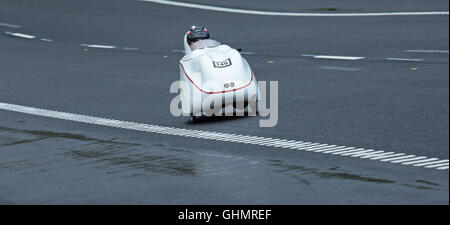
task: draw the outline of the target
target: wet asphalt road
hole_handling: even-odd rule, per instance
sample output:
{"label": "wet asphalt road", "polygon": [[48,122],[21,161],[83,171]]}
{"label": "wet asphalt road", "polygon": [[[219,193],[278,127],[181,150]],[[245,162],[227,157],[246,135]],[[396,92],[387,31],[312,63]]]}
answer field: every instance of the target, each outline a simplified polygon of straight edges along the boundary
{"label": "wet asphalt road", "polygon": [[[449,49],[449,16],[342,17],[277,17],[222,13],[129,0],[59,1],[1,0],[0,5],[0,23],[13,24],[21,27],[0,26],[0,102],[108,118],[174,127],[298,140],[377,149],[448,159],[449,155],[449,54],[405,52],[412,49]],[[46,118],[0,110],[0,204],[304,204],[449,204],[448,171],[406,166],[354,158],[266,147],[138,132]],[[259,117],[208,120],[195,124],[188,123],[186,118],[170,116],[169,103],[175,95],[169,93],[170,84],[179,78],[177,63],[183,54],[172,50],[181,50],[183,34],[191,24],[206,25],[214,39],[255,54],[245,56],[259,80],[279,80],[279,121],[275,128],[258,128]],[[336,8],[337,12],[448,11],[448,1],[435,1],[431,4],[415,1],[364,3],[348,0],[338,4],[333,1],[287,1],[283,5],[264,0],[256,8],[251,1],[188,1],[228,7],[264,10],[314,12],[323,8]],[[314,59],[303,54],[354,56],[366,57],[358,61]],[[8,31],[34,35],[38,38],[30,40],[4,35]],[[81,44],[111,45],[121,47],[116,49],[84,48]],[[413,58],[424,60],[420,62],[386,60],[386,58]]]}

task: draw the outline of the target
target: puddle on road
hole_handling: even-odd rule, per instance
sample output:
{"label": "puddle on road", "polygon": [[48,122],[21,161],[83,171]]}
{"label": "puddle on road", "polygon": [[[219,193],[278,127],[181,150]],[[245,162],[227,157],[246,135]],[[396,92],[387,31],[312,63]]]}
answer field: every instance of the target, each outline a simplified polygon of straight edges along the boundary
{"label": "puddle on road", "polygon": [[[88,166],[103,170],[105,174],[116,174],[128,177],[137,177],[147,179],[159,174],[182,176],[201,176],[206,174],[211,175],[215,171],[221,170],[219,175],[223,175],[223,171],[228,171],[226,166],[222,165],[223,169],[218,169],[218,165],[214,163],[204,163],[200,169],[194,162],[192,158],[181,156],[191,155],[189,150],[175,148],[159,143],[153,143],[148,146],[136,143],[122,142],[112,139],[106,140],[78,134],[65,133],[37,130],[25,130],[6,127],[0,127],[0,151],[11,149],[19,145],[28,146],[34,142],[55,139],[56,144],[62,146],[42,148],[30,153],[24,150],[16,155],[5,158],[0,158],[0,168],[18,171],[22,173],[44,172],[55,170],[51,167],[66,166],[72,166],[75,170],[79,167]],[[423,190],[439,190],[439,184],[424,180],[417,180],[413,183],[401,184],[393,180],[383,179],[365,176],[345,171],[338,167],[323,169],[310,168],[299,165],[291,165],[277,159],[265,159],[274,167],[273,172],[286,174],[306,185],[310,185],[314,183],[312,176],[322,179],[336,179],[385,184],[395,184]],[[56,141],[59,139],[68,139],[73,141]],[[208,157],[218,157],[214,155],[203,154]]]}
{"label": "puddle on road", "polygon": [[[51,138],[61,138],[72,139],[87,142],[107,143],[112,144],[119,144],[134,145],[138,146],[141,144],[131,143],[116,142],[112,140],[105,140],[87,137],[83,135],[78,134],[64,133],[47,131],[37,130],[25,130],[6,127],[0,127],[0,131],[4,131],[8,136],[8,133],[12,133],[30,135],[36,138],[31,139],[20,139],[8,137],[4,137],[0,136],[0,146],[6,146],[25,143],[29,143],[35,141],[43,140]],[[14,141],[8,142],[7,139],[14,139]]]}
{"label": "puddle on road", "polygon": [[185,175],[192,176],[196,175],[196,168],[192,161],[188,159],[181,158],[174,154],[175,150],[167,149],[165,145],[157,143],[150,146],[146,146],[141,144],[115,141],[115,139],[105,140],[78,134],[65,133],[37,130],[27,130],[4,127],[0,127],[0,149],[7,149],[13,146],[25,144],[32,144],[33,142],[52,139],[69,139],[75,141],[68,146],[66,141],[62,147],[52,147],[48,149],[40,149],[42,155],[29,159],[18,159],[19,156],[8,161],[1,160],[0,164],[0,168],[9,169],[23,172],[27,170],[37,171],[48,171],[48,161],[56,162],[66,161],[73,166],[73,159],[77,160],[76,166],[81,166],[92,165],[96,168],[101,168],[108,174],[126,173],[129,176],[149,177],[157,174],[180,175]]}
{"label": "puddle on road", "polygon": [[[292,165],[286,164],[280,160],[270,159],[266,159],[270,164],[276,167],[273,171],[277,173],[288,173],[292,177],[298,180],[302,183],[308,185],[312,184],[313,182],[307,179],[308,175],[312,175],[322,179],[336,179],[351,180],[355,181],[376,183],[385,184],[398,184],[397,182],[393,180],[383,179],[365,176],[360,175],[348,172],[349,171],[339,171],[340,168],[338,167],[331,168],[327,170],[312,168],[296,165]],[[429,181],[421,180],[416,180],[416,184],[400,184],[400,185],[417,189],[428,190],[439,190],[437,187],[440,185]]]}

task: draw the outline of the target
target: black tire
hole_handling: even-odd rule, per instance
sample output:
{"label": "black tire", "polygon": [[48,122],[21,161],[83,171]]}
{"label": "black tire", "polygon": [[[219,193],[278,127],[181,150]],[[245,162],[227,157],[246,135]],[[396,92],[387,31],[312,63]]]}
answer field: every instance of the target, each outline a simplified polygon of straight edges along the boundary
{"label": "black tire", "polygon": [[189,120],[192,124],[193,123],[197,122],[198,118],[197,116],[191,115],[189,116]]}

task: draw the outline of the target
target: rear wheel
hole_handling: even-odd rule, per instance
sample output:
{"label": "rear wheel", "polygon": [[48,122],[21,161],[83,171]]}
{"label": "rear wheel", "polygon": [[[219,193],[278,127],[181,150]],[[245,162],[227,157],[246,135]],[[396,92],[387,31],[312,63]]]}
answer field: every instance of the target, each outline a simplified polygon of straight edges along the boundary
{"label": "rear wheel", "polygon": [[251,101],[249,104],[248,110],[251,110],[252,113],[253,111],[256,116],[257,114],[258,116],[259,112],[257,108],[257,101]]}

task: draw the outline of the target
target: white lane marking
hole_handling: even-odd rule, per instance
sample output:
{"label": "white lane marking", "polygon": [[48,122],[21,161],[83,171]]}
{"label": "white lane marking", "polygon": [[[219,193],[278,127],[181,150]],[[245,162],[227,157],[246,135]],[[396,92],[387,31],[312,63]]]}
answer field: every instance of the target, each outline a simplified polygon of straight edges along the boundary
{"label": "white lane marking", "polygon": [[125,47],[122,49],[127,50],[137,51],[140,49],[137,48]]}
{"label": "white lane marking", "polygon": [[413,164],[413,166],[423,166],[439,163],[443,163],[447,162],[448,164],[449,160],[447,159],[445,160],[441,160],[430,162],[425,163]]}
{"label": "white lane marking", "polygon": [[429,15],[447,15],[450,13],[447,11],[439,11],[417,12],[395,12],[373,13],[306,13],[284,12],[265,11],[251,10],[239,9],[235,8],[231,8],[212,6],[197,4],[188,3],[165,0],[141,0],[139,1],[149,2],[168,5],[198,9],[215,11],[233,13],[247,14],[252,15],[275,16],[307,16],[338,17],[345,16],[343,17],[354,16],[406,16]]}
{"label": "white lane marking", "polygon": [[405,52],[423,53],[434,53],[449,54],[449,50],[406,50]]}
{"label": "white lane marking", "polygon": [[432,168],[445,166],[449,166],[449,163],[447,162],[448,163],[436,164],[425,166],[427,168]]}
{"label": "white lane marking", "polygon": [[415,155],[408,155],[406,156],[397,157],[393,158],[384,159],[380,160],[384,162],[388,162],[390,161],[402,159],[416,157]]}
{"label": "white lane marking", "polygon": [[441,167],[435,168],[439,170],[444,170],[449,169],[449,166],[443,166],[445,167]]}
{"label": "white lane marking", "polygon": [[386,60],[397,61],[417,61],[415,62],[419,61],[423,61],[423,59],[419,59],[403,58],[386,58]]}
{"label": "white lane marking", "polygon": [[344,153],[354,152],[358,151],[358,152],[362,150],[364,150],[364,148],[360,148],[351,150],[346,150],[330,153],[333,155],[339,154],[337,155]]}
{"label": "white lane marking", "polygon": [[[380,152],[372,149],[367,149],[361,148],[350,150],[347,149],[355,147],[349,147],[316,143],[300,141],[245,135],[196,130],[162,126],[110,119],[56,111],[5,103],[0,102],[0,109],[27,114],[58,119],[97,125],[144,132],[178,136],[183,137],[190,137],[202,139],[248,144],[286,148],[304,151],[313,151],[325,153],[330,152],[333,154],[337,153],[342,156],[353,155],[360,155],[369,153]],[[371,160],[386,158],[388,159],[379,161],[388,161],[414,157],[416,155],[406,155],[403,153],[395,153],[390,152],[381,154],[373,154],[374,157],[370,157]],[[428,168],[437,168],[442,169],[448,166],[448,159],[419,164],[414,164],[414,166],[418,166],[422,165]],[[423,159],[428,158],[424,156],[419,157]],[[337,152],[334,150],[342,150]]]}
{"label": "white lane marking", "polygon": [[373,151],[375,152],[370,152],[362,153],[352,154],[351,157],[358,157],[370,155],[383,153],[385,151]]}
{"label": "white lane marking", "polygon": [[405,165],[416,164],[425,162],[434,161],[438,160],[438,158],[428,158],[428,159],[413,161],[412,161],[401,163]]}
{"label": "white lane marking", "polygon": [[117,47],[115,46],[102,45],[92,44],[81,44],[81,46],[93,48],[100,48],[109,49],[113,49]]}
{"label": "white lane marking", "polygon": [[28,39],[32,39],[36,38],[35,36],[26,34],[18,33],[17,33],[6,31],[5,34],[11,36],[22,38]]}
{"label": "white lane marking", "polygon": [[12,28],[20,28],[21,26],[20,25],[16,25],[7,23],[0,23],[0,26]]}
{"label": "white lane marking", "polygon": [[383,152],[377,153],[373,152],[369,154],[361,156],[360,158],[366,159],[364,158],[372,158],[382,156],[387,156],[395,154],[395,152],[387,152],[381,151]]}
{"label": "white lane marking", "polygon": [[363,149],[363,150],[355,152],[348,153],[344,153],[338,154],[342,156],[347,156],[357,154],[369,152],[373,152],[373,151],[372,149],[366,150]]}
{"label": "white lane marking", "polygon": [[338,150],[347,149],[347,147],[345,146],[340,146],[342,147],[336,146],[338,147],[324,148],[326,149],[316,150],[312,152],[323,152],[321,153],[326,152],[332,150]]}
{"label": "white lane marking", "polygon": [[178,52],[185,53],[185,51],[183,50],[172,50],[172,52]]}
{"label": "white lane marking", "polygon": [[349,153],[344,154],[340,154],[342,155],[351,156],[349,157],[354,157],[355,155],[368,154],[376,152],[376,150],[370,149],[371,150],[363,151],[355,152],[348,154]]}
{"label": "white lane marking", "polygon": [[362,69],[360,68],[353,68],[345,67],[329,66],[321,66],[317,68],[321,69],[330,70],[345,71],[357,71]]}
{"label": "white lane marking", "polygon": [[312,57],[318,59],[327,59],[344,60],[358,60],[363,59],[366,57],[350,56],[342,56],[324,55],[318,55],[304,54],[301,56]]}
{"label": "white lane marking", "polygon": [[[330,146],[327,144],[321,144],[323,145],[319,145],[311,147],[303,148],[303,150],[308,151],[312,151],[321,149],[326,148],[327,148]],[[334,146],[336,145],[332,146],[331,147],[336,147]]]}
{"label": "white lane marking", "polygon": [[39,40],[47,42],[52,42],[53,40],[45,38],[42,38]]}
{"label": "white lane marking", "polygon": [[380,156],[372,157],[367,157],[372,160],[376,160],[388,158],[399,156],[406,155],[403,153],[399,153],[395,154],[392,154]]}
{"label": "white lane marking", "polygon": [[420,159],[424,159],[428,157],[424,157],[422,156],[420,157],[410,158],[397,160],[393,161],[390,162],[393,163],[401,163],[409,161],[416,161]]}
{"label": "white lane marking", "polygon": [[340,152],[347,151],[355,149],[355,147],[349,147],[342,149],[337,149],[336,151],[336,149],[324,151],[321,153],[331,154],[329,153]]}

